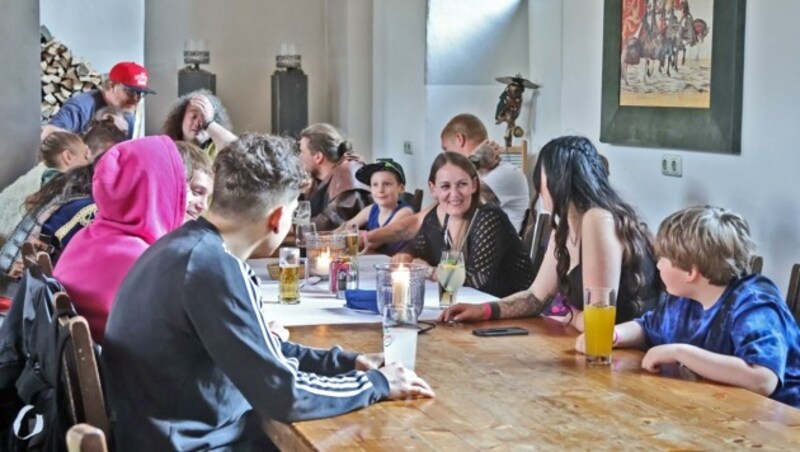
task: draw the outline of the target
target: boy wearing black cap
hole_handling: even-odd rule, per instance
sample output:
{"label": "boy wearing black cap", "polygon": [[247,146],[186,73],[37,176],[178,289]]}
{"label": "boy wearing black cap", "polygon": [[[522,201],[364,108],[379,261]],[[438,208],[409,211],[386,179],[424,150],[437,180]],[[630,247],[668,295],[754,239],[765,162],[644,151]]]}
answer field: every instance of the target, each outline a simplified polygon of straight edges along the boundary
{"label": "boy wearing black cap", "polygon": [[[344,224],[341,229],[360,228],[366,225],[366,230],[371,231],[383,227],[400,218],[414,214],[413,208],[400,197],[405,190],[405,176],[402,166],[392,159],[380,159],[375,163],[365,165],[356,172],[356,177],[358,181],[370,186],[372,197],[375,203],[361,210],[355,217]],[[374,251],[392,256],[402,248],[405,242],[387,243]]]}

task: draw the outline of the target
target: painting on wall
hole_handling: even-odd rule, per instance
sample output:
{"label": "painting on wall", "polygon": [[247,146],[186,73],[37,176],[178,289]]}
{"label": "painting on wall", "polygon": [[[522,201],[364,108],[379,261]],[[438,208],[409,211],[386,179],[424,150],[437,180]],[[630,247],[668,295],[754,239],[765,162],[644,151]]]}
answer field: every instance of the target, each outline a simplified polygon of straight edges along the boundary
{"label": "painting on wall", "polygon": [[734,153],[740,153],[741,104],[745,0],[605,0],[601,142],[648,147],[662,147]]}

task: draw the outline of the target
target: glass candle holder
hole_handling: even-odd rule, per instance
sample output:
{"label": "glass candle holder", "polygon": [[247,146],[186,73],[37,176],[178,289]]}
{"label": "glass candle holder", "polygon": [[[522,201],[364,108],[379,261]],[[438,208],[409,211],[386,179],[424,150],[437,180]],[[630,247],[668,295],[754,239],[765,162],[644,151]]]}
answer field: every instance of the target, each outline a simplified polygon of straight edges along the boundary
{"label": "glass candle holder", "polygon": [[308,271],[310,275],[319,277],[324,279],[328,279],[330,272],[330,265],[332,261],[344,255],[345,247],[345,241],[343,235],[332,232],[316,232],[305,235],[308,264]]}
{"label": "glass candle holder", "polygon": [[425,276],[427,267],[419,264],[375,264],[376,274],[377,308],[382,314],[386,305],[392,305],[402,311],[402,307],[412,303],[417,317],[421,315],[424,306],[425,294]]}

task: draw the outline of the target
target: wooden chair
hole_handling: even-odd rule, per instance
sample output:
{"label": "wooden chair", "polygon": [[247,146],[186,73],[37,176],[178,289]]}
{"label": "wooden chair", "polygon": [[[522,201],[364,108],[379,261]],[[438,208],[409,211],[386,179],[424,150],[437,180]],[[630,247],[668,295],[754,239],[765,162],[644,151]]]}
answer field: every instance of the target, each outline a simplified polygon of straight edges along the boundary
{"label": "wooden chair", "polygon": [[530,256],[533,264],[534,275],[537,274],[545,255],[552,228],[551,221],[551,215],[546,213],[542,213],[538,215],[532,231],[531,240]]}
{"label": "wooden chair", "polygon": [[758,255],[754,255],[751,260],[750,265],[751,263],[751,270],[753,274],[761,274],[763,269],[763,257]]}
{"label": "wooden chair", "polygon": [[56,295],[54,301],[56,313],[61,313],[58,318],[60,330],[68,336],[62,357],[64,391],[66,395],[68,411],[72,423],[76,424],[85,422],[101,430],[105,436],[109,435],[109,422],[94,347],[87,320],[80,316],[73,316],[64,313],[73,312],[72,302],[66,293],[61,292]]}
{"label": "wooden chair", "polygon": [[100,429],[85,423],[81,423],[75,425],[68,430],[66,438],[67,448],[68,452],[108,452],[105,434]]}
{"label": "wooden chair", "polygon": [[505,161],[519,168],[524,173],[527,179],[530,170],[529,166],[528,145],[527,140],[522,140],[520,146],[512,146],[504,149],[500,155],[501,160]]}
{"label": "wooden chair", "polygon": [[790,279],[786,297],[787,304],[790,310],[794,315],[795,319],[800,323],[800,264],[796,263],[791,268]]}
{"label": "wooden chair", "polygon": [[403,193],[401,196],[403,200],[411,206],[415,213],[419,212],[421,210],[423,197],[423,190],[419,189],[416,189],[413,194],[408,192]]}

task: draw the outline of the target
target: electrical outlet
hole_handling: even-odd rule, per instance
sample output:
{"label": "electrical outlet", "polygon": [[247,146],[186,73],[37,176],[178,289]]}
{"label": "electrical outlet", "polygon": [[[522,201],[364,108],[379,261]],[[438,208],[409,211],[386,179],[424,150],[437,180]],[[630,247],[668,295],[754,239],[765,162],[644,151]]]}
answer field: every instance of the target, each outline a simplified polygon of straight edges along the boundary
{"label": "electrical outlet", "polygon": [[403,150],[404,154],[412,155],[413,154],[412,147],[412,142],[410,141],[404,141],[403,144]]}
{"label": "electrical outlet", "polygon": [[682,177],[682,157],[678,155],[666,154],[662,156],[661,167],[661,171],[663,175],[675,177]]}

